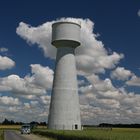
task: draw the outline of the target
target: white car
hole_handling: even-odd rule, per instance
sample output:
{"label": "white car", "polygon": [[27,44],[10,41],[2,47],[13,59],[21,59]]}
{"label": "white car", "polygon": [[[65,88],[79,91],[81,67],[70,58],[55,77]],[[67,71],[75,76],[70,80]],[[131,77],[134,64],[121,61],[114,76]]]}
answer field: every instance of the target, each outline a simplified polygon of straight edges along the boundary
{"label": "white car", "polygon": [[21,130],[21,134],[30,134],[31,132],[31,130],[30,125],[22,125],[20,132]]}

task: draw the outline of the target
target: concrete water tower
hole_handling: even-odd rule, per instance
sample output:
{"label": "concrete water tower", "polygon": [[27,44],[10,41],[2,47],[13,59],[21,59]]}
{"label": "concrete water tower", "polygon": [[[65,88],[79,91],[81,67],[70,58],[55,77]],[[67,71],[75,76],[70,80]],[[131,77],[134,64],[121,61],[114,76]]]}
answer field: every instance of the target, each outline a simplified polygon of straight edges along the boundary
{"label": "concrete water tower", "polygon": [[54,45],[57,49],[57,53],[55,71],[53,85],[51,100],[49,116],[48,121],[48,128],[50,129],[65,130],[80,130],[81,128],[81,122],[80,113],[79,100],[77,82],[77,75],[75,63],[75,48],[79,46],[80,44],[80,25],[75,23],[69,22],[57,22],[52,25],[52,45]]}

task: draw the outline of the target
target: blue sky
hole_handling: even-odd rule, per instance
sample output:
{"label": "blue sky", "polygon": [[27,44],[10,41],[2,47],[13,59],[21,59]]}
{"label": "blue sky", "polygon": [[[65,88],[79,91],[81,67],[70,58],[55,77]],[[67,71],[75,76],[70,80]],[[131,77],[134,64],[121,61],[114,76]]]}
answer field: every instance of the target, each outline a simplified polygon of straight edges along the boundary
{"label": "blue sky", "polygon": [[[23,59],[24,55],[29,51],[34,51],[33,53],[36,57],[36,58],[31,55],[29,56],[29,60],[32,60],[31,63],[39,61],[44,61],[42,56],[39,51],[35,51],[36,48],[32,49],[33,48],[28,48],[26,43],[18,37],[15,31],[19,23],[19,22],[23,21],[33,26],[37,26],[47,21],[50,21],[62,17],[74,17],[89,18],[94,21],[95,25],[95,31],[99,33],[100,35],[99,39],[103,41],[106,47],[116,51],[121,52],[125,54],[125,59],[122,63],[126,66],[133,70],[135,70],[138,74],[139,62],[135,61],[139,56],[139,47],[138,47],[140,43],[139,38],[139,31],[140,33],[139,24],[140,20],[137,14],[139,8],[140,2],[139,0],[131,1],[106,1],[108,2],[102,1],[69,1],[71,2],[59,1],[60,2],[52,1],[46,2],[45,0],[39,1],[33,2],[35,1],[20,1],[22,2],[16,1],[2,1],[0,11],[1,19],[0,34],[1,40],[0,45],[4,47],[9,48],[13,59],[18,60],[17,65],[23,64],[27,65],[27,61]],[[26,71],[26,68],[23,70]]]}
{"label": "blue sky", "polygon": [[[41,116],[39,120],[47,121],[52,78],[55,60],[43,50],[44,46],[39,48],[42,43],[37,37],[33,37],[23,32],[24,28],[29,30],[35,27],[43,26],[44,23],[51,22],[57,19],[70,17],[83,19],[86,23],[87,28],[88,30],[88,24],[84,19],[89,19],[94,25],[93,30],[93,34],[99,36],[95,38],[96,42],[101,41],[103,45],[102,47],[108,52],[107,57],[115,52],[118,54],[117,58],[110,64],[115,66],[104,66],[104,72],[94,71],[90,72],[91,77],[79,72],[87,69],[86,65],[82,64],[79,58],[77,58],[80,65],[78,63],[79,79],[79,90],[80,94],[81,92],[80,100],[85,102],[84,106],[81,104],[82,119],[83,123],[93,123],[108,122],[107,117],[103,118],[102,115],[98,114],[99,110],[103,112],[111,109],[107,107],[103,107],[108,105],[103,101],[107,98],[109,101],[110,97],[101,96],[95,100],[95,98],[91,101],[87,102],[87,99],[92,91],[92,96],[97,96],[101,95],[101,91],[97,88],[102,85],[107,85],[107,80],[110,80],[112,89],[107,91],[112,91],[113,97],[116,92],[121,96],[125,94],[124,98],[126,99],[133,95],[134,97],[130,100],[131,104],[128,108],[128,112],[124,113],[118,120],[117,115],[121,113],[120,109],[123,101],[118,103],[116,98],[111,97],[110,103],[119,104],[121,105],[115,109],[119,112],[116,116],[112,116],[111,122],[122,122],[124,118],[129,123],[135,118],[136,122],[140,122],[137,117],[138,115],[140,105],[137,103],[137,109],[133,109],[132,102],[139,102],[135,100],[140,98],[140,65],[139,61],[140,57],[139,53],[140,51],[140,41],[139,37],[140,31],[140,16],[138,12],[140,8],[140,0],[125,0],[123,1],[119,0],[115,1],[107,0],[108,1],[95,0],[81,1],[77,0],[65,1],[61,0],[57,1],[51,0],[52,1],[40,0],[20,1],[16,0],[12,1],[5,0],[1,0],[0,5],[0,49],[1,47],[0,55],[2,58],[0,64],[4,56],[10,59],[3,62],[8,64],[6,66],[0,65],[0,88],[1,98],[0,102],[3,116],[1,116],[1,120],[5,117],[11,119],[20,120],[20,117],[25,115],[22,112],[11,118],[8,106],[11,106],[11,110],[17,112],[19,108],[22,109],[25,114],[30,114],[29,108],[32,108],[36,115],[39,113],[40,107],[47,106],[47,107],[40,111]],[[36,97],[22,97],[21,95],[27,95],[26,90],[21,91],[14,85],[9,84],[7,77],[13,75],[12,79],[15,81],[15,74],[19,80],[30,83],[35,88],[31,90],[41,89],[42,95],[36,95],[36,92],[29,95]],[[43,75],[50,78],[43,80],[48,83],[49,86],[45,87],[39,81]],[[30,121],[31,117],[26,117],[24,121]],[[125,117],[128,115],[134,115],[128,119]],[[14,100],[18,104],[11,104]],[[95,89],[98,91],[95,95],[94,91]],[[88,117],[84,117],[87,111]],[[37,74],[42,71],[42,75]],[[93,112],[93,116],[88,112]],[[126,109],[128,104],[123,108]],[[128,114],[130,110],[132,114]],[[93,84],[96,87],[93,89]],[[104,100],[99,100],[104,97]],[[23,24],[20,26],[21,21]],[[95,102],[94,106],[91,105]],[[19,31],[16,29],[22,29]],[[37,31],[35,34],[39,34]],[[5,50],[1,49],[5,47]],[[119,91],[116,91],[118,87]],[[94,108],[96,106],[99,108]],[[34,111],[35,106],[36,110]],[[86,42],[87,45],[88,40]]]}

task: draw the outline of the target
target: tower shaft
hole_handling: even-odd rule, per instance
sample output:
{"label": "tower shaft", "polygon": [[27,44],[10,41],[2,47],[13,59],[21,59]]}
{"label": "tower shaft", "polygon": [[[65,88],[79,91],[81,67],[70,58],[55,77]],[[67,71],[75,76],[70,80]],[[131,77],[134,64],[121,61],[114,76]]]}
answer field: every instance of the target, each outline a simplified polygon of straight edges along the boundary
{"label": "tower shaft", "polygon": [[52,129],[62,129],[68,130],[81,129],[80,111],[79,106],[79,101],[77,85],[77,80],[75,63],[74,48],[60,47],[57,52],[56,66],[53,87],[51,102],[50,109],[49,124],[49,128]]}

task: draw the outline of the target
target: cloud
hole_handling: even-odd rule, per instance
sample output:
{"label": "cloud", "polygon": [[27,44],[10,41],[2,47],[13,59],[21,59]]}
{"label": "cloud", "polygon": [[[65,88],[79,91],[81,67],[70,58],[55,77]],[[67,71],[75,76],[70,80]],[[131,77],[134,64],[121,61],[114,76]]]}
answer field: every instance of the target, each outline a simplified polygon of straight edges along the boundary
{"label": "cloud", "polygon": [[42,49],[43,49],[44,54],[46,57],[55,58],[56,53],[56,49],[55,47],[51,45],[51,32],[52,34],[51,28],[53,21],[51,22],[44,23],[44,24],[37,27],[33,27],[28,24],[24,23],[25,22],[21,22],[20,21],[19,26],[16,31],[16,32],[20,37],[24,39],[30,44],[38,44],[38,47]]}
{"label": "cloud", "polygon": [[15,66],[15,62],[11,59],[5,56],[1,56],[0,54],[0,70],[10,69]]}
{"label": "cloud", "polygon": [[1,104],[6,105],[17,105],[21,104],[18,98],[16,98],[5,96],[0,96],[0,105],[3,105]]}
{"label": "cloud", "polygon": [[107,78],[104,80],[99,79],[99,77],[97,75],[93,74],[91,75],[87,77],[86,77],[89,82],[90,82],[93,87],[94,85],[94,87],[98,92],[99,90],[103,92],[110,90],[108,91],[114,91],[115,88],[112,83],[110,79]]}
{"label": "cloud", "polygon": [[55,21],[47,22],[37,27],[33,27],[30,25],[23,22],[20,22],[18,28],[17,26],[16,32],[20,37],[27,41],[30,45],[34,44],[38,44],[39,48],[43,49],[44,54],[45,56],[50,58],[55,59],[56,55],[56,49],[55,47],[51,45],[51,42],[52,24],[57,21],[67,21],[79,23],[81,24],[81,46],[76,49],[76,61],[78,72],[78,73],[82,75],[86,75],[94,73],[104,73],[106,68],[107,69],[111,69],[115,67],[124,56],[123,54],[119,54],[115,52],[111,53],[107,52],[102,42],[96,39],[98,35],[96,35],[93,31],[94,27],[94,23],[90,20],[89,19],[71,18],[62,18],[60,19]]}
{"label": "cloud", "polygon": [[[45,67],[39,64],[32,64],[30,65],[31,69],[31,74],[29,74],[22,78],[17,75],[12,74],[6,77],[1,77],[0,80],[0,92],[2,96],[0,96],[0,112],[1,116],[0,117],[2,121],[5,118],[12,119],[16,121],[30,122],[31,121],[46,121],[48,116],[49,110],[50,99],[50,95],[48,95],[48,91],[52,89],[53,76],[54,72],[49,67]],[[5,92],[12,93],[12,97],[8,96],[4,96]]]}
{"label": "cloud", "polygon": [[137,14],[140,18],[140,8],[137,13]]}
{"label": "cloud", "polygon": [[[25,123],[33,121],[45,121],[47,119],[48,115],[49,105],[48,106],[49,102],[50,99],[47,96],[49,95],[46,95],[38,97],[36,99],[27,101],[20,100],[17,98],[10,97],[6,96],[1,97],[0,100],[0,112],[1,114],[0,119],[3,120],[5,118],[12,119],[12,120],[25,122]],[[42,100],[43,98],[43,102]]]}
{"label": "cloud", "polygon": [[[54,22],[59,21],[67,21],[79,23],[81,24],[81,46],[76,49],[75,55],[78,74],[84,76],[84,80],[79,80],[79,91],[81,112],[82,122],[84,124],[98,124],[102,122],[115,123],[139,123],[140,109],[140,95],[130,92],[126,91],[124,87],[118,87],[117,89],[109,78],[102,79],[97,75],[100,73],[105,73],[105,69],[114,69],[118,65],[120,61],[125,55],[115,52],[111,52],[106,50],[102,41],[97,40],[98,34],[94,34],[94,24],[91,20],[87,19],[65,18],[61,18],[61,19],[54,21],[47,22],[39,26],[35,27],[21,21],[18,27],[17,26],[16,32],[20,37],[27,41],[30,46],[37,44],[39,48],[43,50],[44,56],[55,60],[56,52],[56,48],[51,45],[51,27]],[[27,120],[37,119],[46,120],[46,116],[48,116],[49,107],[50,99],[50,95],[40,94],[39,98],[36,97],[36,94],[25,96],[30,102],[24,104],[24,107],[22,107],[23,112],[21,112],[17,115],[20,116],[24,113],[27,117],[32,113],[33,118],[29,116]],[[44,89],[51,89],[53,76],[53,71],[47,67],[43,68],[39,64],[31,65],[32,71],[32,75],[27,76],[22,80],[28,81],[28,84],[32,84],[36,87],[40,87]],[[129,85],[132,78],[135,80],[134,75],[132,72],[122,67],[118,67],[111,72],[111,78],[119,80],[131,80],[126,82]],[[36,118],[33,114],[37,114]]]}
{"label": "cloud", "polygon": [[[30,76],[29,74],[22,78],[17,75],[10,75],[6,77],[0,78],[0,112],[1,116],[0,117],[2,121],[5,118],[12,119],[16,121],[28,122],[33,121],[46,121],[48,116],[49,111],[50,99],[50,95],[48,92],[52,87],[53,76],[53,72],[49,67],[45,67],[39,64],[31,64],[31,72]],[[4,96],[5,92],[12,93],[11,97],[9,96]]]}
{"label": "cloud", "polygon": [[1,49],[0,47],[0,51],[1,53],[9,51],[8,50],[8,48],[2,47]]}
{"label": "cloud", "polygon": [[140,77],[138,77],[135,75],[133,75],[130,80],[126,82],[127,85],[132,86],[138,86],[139,88],[140,84]]}
{"label": "cloud", "polygon": [[[10,75],[10,76],[2,78],[1,79],[0,83],[1,87],[4,87],[6,92],[7,91],[14,93],[15,94],[32,95],[36,94],[34,95],[39,95],[45,93],[46,93],[45,89],[44,89],[33,84],[31,84],[33,83],[29,81],[32,80],[28,78],[28,80],[25,76],[25,78],[21,78],[17,75]],[[3,91],[3,88],[2,89]]]}
{"label": "cloud", "polygon": [[53,74],[54,74],[53,70],[48,67],[44,67],[38,64],[32,64],[31,67],[33,75],[32,76],[33,81],[32,81],[33,83],[46,89],[50,89],[52,88],[53,78]]}
{"label": "cloud", "polygon": [[32,64],[31,66],[32,72],[32,76],[30,76],[28,75],[23,78],[21,78],[17,75],[10,75],[6,77],[0,78],[0,91],[11,92],[14,94],[25,95],[29,96],[30,95],[40,95],[45,94],[47,90],[51,89],[53,78],[53,71],[48,67],[44,67],[38,64]]}
{"label": "cloud", "polygon": [[127,80],[134,74],[129,70],[127,70],[123,67],[118,67],[113,71],[111,73],[111,77],[112,79],[123,80],[121,81],[126,80]]}
{"label": "cloud", "polygon": [[51,97],[49,96],[42,96],[40,97],[40,101],[42,104],[49,105],[50,103],[50,101]]}
{"label": "cloud", "polygon": [[86,124],[98,124],[102,122],[111,123],[139,123],[140,108],[140,104],[139,99],[140,101],[140,96],[139,94],[135,94],[131,92],[127,92],[124,88],[115,88],[109,79],[101,80],[97,75],[93,75],[89,77],[88,76],[89,83],[90,81],[89,85],[80,87],[79,91],[81,92],[80,97],[81,114],[82,118],[82,122]]}

